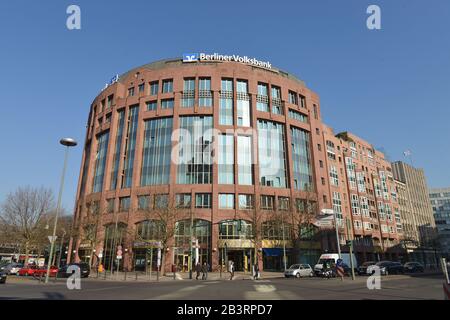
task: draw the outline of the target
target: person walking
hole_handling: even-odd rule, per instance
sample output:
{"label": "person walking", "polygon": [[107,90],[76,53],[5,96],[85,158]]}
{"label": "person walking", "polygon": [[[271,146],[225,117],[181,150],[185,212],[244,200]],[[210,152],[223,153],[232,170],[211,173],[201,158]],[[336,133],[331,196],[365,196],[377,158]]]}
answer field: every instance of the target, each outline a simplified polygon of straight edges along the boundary
{"label": "person walking", "polygon": [[202,267],[200,263],[201,262],[198,262],[195,267],[196,273],[196,279],[197,281],[199,277],[201,272],[202,272]]}
{"label": "person walking", "polygon": [[202,268],[202,280],[207,280],[207,277],[209,265],[205,262],[204,261]]}
{"label": "person walking", "polygon": [[259,267],[257,261],[254,265],[253,270],[254,268],[254,275],[253,279],[256,280],[259,278]]}
{"label": "person walking", "polygon": [[233,280],[234,274],[234,262],[230,260],[229,267],[230,276],[230,280]]}

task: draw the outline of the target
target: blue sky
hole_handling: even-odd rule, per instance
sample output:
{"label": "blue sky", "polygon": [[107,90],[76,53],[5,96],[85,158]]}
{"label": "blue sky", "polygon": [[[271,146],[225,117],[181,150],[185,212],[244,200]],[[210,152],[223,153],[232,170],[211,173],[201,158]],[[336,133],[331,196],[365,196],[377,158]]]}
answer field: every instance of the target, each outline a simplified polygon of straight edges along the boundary
{"label": "blue sky", "polygon": [[[323,120],[338,131],[349,130],[373,143],[375,147],[383,149],[391,160],[402,160],[405,148],[412,151],[413,165],[425,168],[429,186],[436,187],[450,186],[450,129],[450,43],[449,38],[450,2],[445,0],[415,1],[411,0],[271,1],[113,1],[87,1],[83,0],[61,1],[15,1],[0,2],[0,104],[2,112],[0,118],[0,201],[11,191],[22,185],[49,186],[57,193],[63,158],[63,148],[57,143],[61,137],[70,136],[83,143],[90,103],[112,76],[148,62],[169,57],[180,57],[185,52],[214,52],[254,56],[292,73],[305,80],[308,87],[320,95]],[[71,149],[63,202],[65,207],[72,211],[81,162],[82,146]],[[382,30],[372,32],[366,28],[366,10],[369,4],[379,4],[382,15]],[[81,6],[82,30],[69,31],[66,27],[66,9],[71,3]]]}

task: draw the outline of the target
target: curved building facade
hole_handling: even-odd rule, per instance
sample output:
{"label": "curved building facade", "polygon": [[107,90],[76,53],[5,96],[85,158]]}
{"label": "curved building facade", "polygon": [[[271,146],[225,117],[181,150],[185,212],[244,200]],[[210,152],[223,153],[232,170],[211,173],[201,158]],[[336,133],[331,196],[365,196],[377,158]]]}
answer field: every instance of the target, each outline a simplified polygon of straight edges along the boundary
{"label": "curved building facade", "polygon": [[[181,59],[159,61],[131,70],[106,87],[93,101],[89,115],[75,210],[75,233],[71,244],[75,260],[96,261],[100,259],[106,269],[118,267],[133,270],[145,270],[158,264],[158,253],[165,271],[175,265],[186,272],[193,261],[206,262],[215,270],[233,259],[237,270],[248,270],[256,260],[266,271],[283,269],[283,256],[290,262],[298,261],[298,226],[313,216],[301,213],[316,212],[327,205],[328,183],[317,172],[325,161],[319,99],[301,80],[281,70],[237,62],[217,61],[184,63]],[[313,262],[320,251],[320,243],[312,241],[307,249]]]}

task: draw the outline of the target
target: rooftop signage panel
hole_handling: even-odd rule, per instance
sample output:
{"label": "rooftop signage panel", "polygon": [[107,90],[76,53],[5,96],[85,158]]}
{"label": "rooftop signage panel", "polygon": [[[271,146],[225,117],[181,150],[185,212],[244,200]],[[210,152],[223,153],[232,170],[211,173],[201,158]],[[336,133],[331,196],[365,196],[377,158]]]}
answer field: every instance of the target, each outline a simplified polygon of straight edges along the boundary
{"label": "rooftop signage panel", "polygon": [[183,62],[188,63],[194,62],[211,61],[229,61],[238,62],[255,66],[271,69],[272,67],[271,63],[267,61],[262,61],[255,58],[249,58],[248,56],[232,55],[224,55],[216,53],[211,54],[199,53],[184,53],[183,56]]}

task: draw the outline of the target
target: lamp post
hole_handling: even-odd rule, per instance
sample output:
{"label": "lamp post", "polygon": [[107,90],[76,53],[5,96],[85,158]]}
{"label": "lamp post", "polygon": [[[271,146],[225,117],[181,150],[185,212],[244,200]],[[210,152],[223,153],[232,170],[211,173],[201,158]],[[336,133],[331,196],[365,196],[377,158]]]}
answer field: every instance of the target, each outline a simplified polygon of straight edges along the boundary
{"label": "lamp post", "polygon": [[64,138],[60,140],[60,144],[66,147],[65,153],[64,164],[62,173],[59,193],[56,211],[52,237],[50,242],[51,242],[49,257],[46,274],[45,283],[48,283],[50,272],[50,268],[53,256],[53,252],[55,244],[56,237],[56,233],[58,217],[61,205],[61,201],[64,183],[65,171],[66,171],[68,155],[69,148],[77,145],[77,143],[74,139],[70,138]]}

